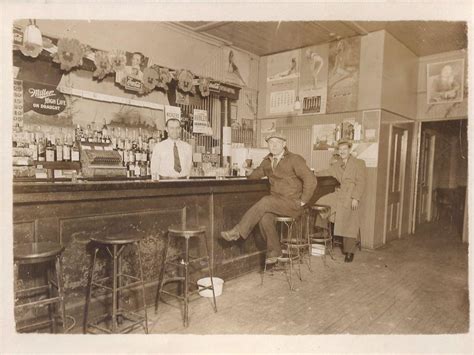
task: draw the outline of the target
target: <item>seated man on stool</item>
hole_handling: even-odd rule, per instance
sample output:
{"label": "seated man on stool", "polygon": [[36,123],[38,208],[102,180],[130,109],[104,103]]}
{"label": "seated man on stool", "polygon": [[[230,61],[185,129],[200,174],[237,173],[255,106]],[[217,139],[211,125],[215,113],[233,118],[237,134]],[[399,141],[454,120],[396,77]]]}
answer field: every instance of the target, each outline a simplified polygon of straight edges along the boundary
{"label": "seated man on stool", "polygon": [[279,236],[276,229],[275,216],[286,216],[295,218],[302,214],[304,205],[310,200],[317,185],[316,177],[309,169],[303,157],[288,151],[286,147],[286,138],[283,134],[275,132],[266,137],[270,153],[265,157],[260,165],[247,176],[250,179],[260,179],[266,176],[270,180],[271,194],[262,198],[246,212],[239,223],[232,229],[221,233],[222,238],[228,241],[238,240],[241,236],[244,240],[249,236],[255,225],[259,224],[263,238],[266,240],[267,247],[266,264],[275,264],[282,253]]}
{"label": "seated man on stool", "polygon": [[340,188],[335,191],[320,198],[316,203],[318,204],[330,206],[331,210],[329,216],[318,216],[316,223],[317,226],[325,226],[320,217],[331,219],[329,220],[334,223],[334,235],[339,236],[343,238],[343,252],[345,255],[345,262],[352,262],[360,227],[359,210],[359,204],[365,188],[366,172],[365,162],[352,156],[350,152],[352,146],[350,142],[346,140],[340,140],[338,143],[339,154],[341,159],[337,160],[330,168],[322,171],[316,172],[316,176],[332,176],[338,180],[340,184]]}

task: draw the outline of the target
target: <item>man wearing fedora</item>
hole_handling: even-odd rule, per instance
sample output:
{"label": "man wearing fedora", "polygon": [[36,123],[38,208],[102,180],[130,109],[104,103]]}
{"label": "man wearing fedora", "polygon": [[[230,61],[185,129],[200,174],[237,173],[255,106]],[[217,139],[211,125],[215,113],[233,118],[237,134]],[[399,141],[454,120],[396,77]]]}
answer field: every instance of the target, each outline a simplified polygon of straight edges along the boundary
{"label": "man wearing fedora", "polygon": [[271,194],[262,198],[246,212],[239,223],[230,230],[221,232],[222,238],[228,241],[233,241],[241,238],[246,239],[250,234],[255,226],[259,224],[262,236],[266,241],[267,246],[266,263],[271,264],[275,263],[281,255],[281,246],[275,223],[275,216],[287,216],[295,218],[302,214],[304,205],[310,200],[317,185],[316,177],[307,166],[304,158],[299,155],[289,152],[286,146],[286,138],[283,134],[275,132],[265,138],[270,152],[256,169],[248,172],[247,177],[251,179],[260,179],[268,176]]}
{"label": "man wearing fedora", "polygon": [[364,161],[351,155],[351,142],[347,140],[340,140],[338,143],[338,151],[340,158],[333,163],[330,168],[325,170],[316,172],[316,176],[332,176],[338,180],[340,187],[334,192],[323,196],[315,203],[330,206],[330,211],[327,215],[323,215],[317,219],[316,225],[321,227],[325,225],[321,218],[328,218],[334,225],[334,235],[343,238],[343,252],[345,255],[345,262],[352,262],[354,257],[354,253],[359,233],[360,226],[359,205],[364,193],[366,177],[366,167]]}

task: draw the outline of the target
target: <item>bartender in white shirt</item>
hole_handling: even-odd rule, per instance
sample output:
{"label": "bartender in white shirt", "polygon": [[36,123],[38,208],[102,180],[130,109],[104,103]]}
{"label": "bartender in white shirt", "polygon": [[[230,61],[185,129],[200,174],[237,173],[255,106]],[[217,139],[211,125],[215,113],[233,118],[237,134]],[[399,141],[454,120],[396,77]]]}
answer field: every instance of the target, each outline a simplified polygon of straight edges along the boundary
{"label": "bartender in white shirt", "polygon": [[189,177],[192,166],[192,148],[190,144],[184,142],[180,139],[181,133],[181,125],[179,120],[174,118],[168,120],[166,123],[166,129],[168,133],[168,138],[156,144],[153,150],[151,161],[151,172],[153,180],[178,179],[184,179]]}

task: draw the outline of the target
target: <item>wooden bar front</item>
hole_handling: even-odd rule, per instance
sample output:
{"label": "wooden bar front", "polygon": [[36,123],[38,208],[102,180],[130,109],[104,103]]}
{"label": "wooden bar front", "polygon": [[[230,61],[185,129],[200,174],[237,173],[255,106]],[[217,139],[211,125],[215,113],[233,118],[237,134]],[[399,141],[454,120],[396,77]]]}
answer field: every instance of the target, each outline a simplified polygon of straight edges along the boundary
{"label": "wooden bar front", "polygon": [[[206,225],[207,239],[216,276],[227,280],[260,268],[264,260],[265,244],[256,227],[254,232],[255,237],[231,243],[219,238],[220,232],[233,227],[248,208],[269,192],[267,180],[230,179],[226,180],[198,180],[153,182],[143,181],[61,183],[15,183],[13,187],[13,221],[14,243],[26,243],[36,241],[57,241],[65,246],[63,258],[67,313],[75,317],[77,322],[81,325],[89,270],[92,260],[89,238],[94,235],[112,235],[120,232],[143,237],[141,249],[147,292],[147,301],[150,305],[154,300],[168,225],[184,222]],[[334,190],[335,180],[331,178],[319,178],[316,194],[321,196]],[[125,258],[124,266],[129,274],[137,272],[138,259],[132,250]],[[131,291],[124,297],[131,307],[138,307],[138,293]],[[31,270],[20,274],[20,278],[34,283],[35,272]],[[191,273],[194,279],[201,277],[205,271],[202,266]],[[95,302],[90,310],[94,313],[100,312],[101,302]],[[103,263],[97,272],[107,275],[108,270]],[[25,313],[16,318],[28,318],[34,315]],[[177,253],[176,246],[172,245],[171,253]]]}

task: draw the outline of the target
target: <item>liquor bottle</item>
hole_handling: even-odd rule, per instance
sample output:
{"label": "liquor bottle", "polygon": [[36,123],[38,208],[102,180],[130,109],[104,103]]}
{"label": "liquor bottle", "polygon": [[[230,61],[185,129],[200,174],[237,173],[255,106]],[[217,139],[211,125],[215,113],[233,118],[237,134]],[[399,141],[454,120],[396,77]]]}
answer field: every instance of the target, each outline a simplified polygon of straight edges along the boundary
{"label": "liquor bottle", "polygon": [[83,141],[84,133],[80,125],[78,123],[75,129],[75,140],[78,141]]}
{"label": "liquor bottle", "polygon": [[49,162],[54,162],[55,160],[55,148],[52,143],[50,137],[48,137],[46,143],[46,161]]}
{"label": "liquor bottle", "polygon": [[80,153],[78,145],[79,144],[75,141],[74,141],[71,152],[71,159],[74,163],[74,161],[79,161],[80,159]]}
{"label": "liquor bottle", "polygon": [[56,138],[56,161],[63,161],[63,145],[61,141],[61,138]]}
{"label": "liquor bottle", "polygon": [[30,139],[29,148],[31,151],[33,160],[36,161],[38,160],[38,155],[37,138],[36,133],[30,133]]}
{"label": "liquor bottle", "polygon": [[108,129],[105,118],[104,117],[103,122],[101,133],[103,143],[110,143],[109,135],[108,133]]}
{"label": "liquor bottle", "polygon": [[70,133],[68,133],[65,140],[63,147],[63,160],[66,161],[71,161],[71,153],[72,137]]}
{"label": "liquor bottle", "polygon": [[92,143],[93,141],[93,134],[92,129],[90,124],[88,124],[84,133],[85,133],[85,135],[86,141]]}
{"label": "liquor bottle", "polygon": [[151,165],[150,161],[147,161],[146,166],[146,176],[151,176]]}
{"label": "liquor bottle", "polygon": [[46,159],[46,148],[45,139],[42,134],[38,139],[38,145],[37,147],[38,151],[37,155],[38,157],[38,161],[45,161]]}
{"label": "liquor bottle", "polygon": [[136,160],[136,153],[137,147],[135,142],[132,142],[132,145],[130,150],[129,151],[129,159],[130,163],[134,164]]}
{"label": "liquor bottle", "polygon": [[134,165],[134,174],[136,177],[140,177],[141,170],[140,168],[140,164],[137,160]]}
{"label": "liquor bottle", "polygon": [[147,175],[147,166],[146,162],[143,162],[143,160],[140,164],[140,176],[144,176],[143,177]]}
{"label": "liquor bottle", "polygon": [[129,160],[126,165],[127,169],[127,177],[133,177],[134,175],[134,164],[132,164]]}

